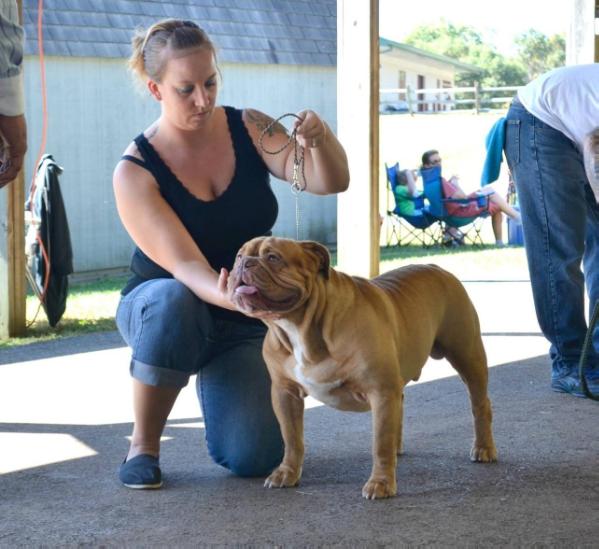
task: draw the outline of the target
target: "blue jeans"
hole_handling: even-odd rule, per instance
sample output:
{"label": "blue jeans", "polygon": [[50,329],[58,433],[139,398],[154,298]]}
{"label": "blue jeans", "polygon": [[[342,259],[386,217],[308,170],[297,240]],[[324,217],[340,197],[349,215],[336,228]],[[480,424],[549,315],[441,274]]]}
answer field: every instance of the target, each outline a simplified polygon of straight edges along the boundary
{"label": "blue jeans", "polygon": [[270,393],[270,380],[262,355],[262,346],[266,330],[265,325],[231,321],[214,318],[211,309],[185,286],[174,279],[155,279],[143,283],[121,298],[116,315],[117,326],[124,340],[133,349],[130,370],[133,377],[147,385],[181,387],[187,385],[190,376],[197,373],[196,386],[205,424],[205,434],[208,450],[213,460],[240,476],[264,476],[279,464],[283,455],[283,444],[278,423],[272,409]]}
{"label": "blue jeans", "polygon": [[[585,283],[589,296],[591,309],[599,298],[599,211],[585,173],[582,154],[574,143],[562,133],[547,125],[530,113],[516,100],[510,107],[506,119],[505,152],[509,168],[517,188],[521,212],[524,238],[536,312],[542,332],[551,344],[550,349],[554,378],[576,372],[587,328],[584,306]],[[593,347],[588,358],[588,366],[595,369],[599,364],[599,328],[593,334]]]}

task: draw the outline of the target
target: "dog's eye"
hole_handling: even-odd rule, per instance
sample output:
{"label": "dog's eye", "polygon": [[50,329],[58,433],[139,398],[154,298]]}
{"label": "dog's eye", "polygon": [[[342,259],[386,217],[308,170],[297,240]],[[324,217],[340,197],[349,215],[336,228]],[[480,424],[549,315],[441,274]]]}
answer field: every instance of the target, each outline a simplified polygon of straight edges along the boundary
{"label": "dog's eye", "polygon": [[271,253],[267,255],[267,260],[270,262],[275,262],[279,261],[279,257],[276,255]]}
{"label": "dog's eye", "polygon": [[242,254],[240,253],[238,253],[236,257],[237,260],[240,260],[242,258]]}

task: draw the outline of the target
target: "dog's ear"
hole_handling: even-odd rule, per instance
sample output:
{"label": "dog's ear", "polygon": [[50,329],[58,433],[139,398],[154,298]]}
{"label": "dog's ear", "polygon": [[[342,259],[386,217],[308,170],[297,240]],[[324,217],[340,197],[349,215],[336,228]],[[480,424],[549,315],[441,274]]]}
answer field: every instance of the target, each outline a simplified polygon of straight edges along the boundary
{"label": "dog's ear", "polygon": [[319,265],[318,272],[322,274],[327,281],[329,277],[330,261],[330,254],[327,248],[318,242],[312,241],[304,241],[300,243],[304,250],[316,257]]}

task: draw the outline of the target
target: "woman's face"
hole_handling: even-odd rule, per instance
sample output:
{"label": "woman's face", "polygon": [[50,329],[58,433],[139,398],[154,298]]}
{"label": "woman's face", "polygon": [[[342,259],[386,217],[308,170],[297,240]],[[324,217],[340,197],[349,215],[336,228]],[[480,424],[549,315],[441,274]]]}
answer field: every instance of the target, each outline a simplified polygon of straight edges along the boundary
{"label": "woman's face", "polygon": [[429,162],[424,166],[427,167],[432,167],[438,165],[440,165],[442,161],[440,156],[439,153],[435,153],[429,157]]}
{"label": "woman's face", "polygon": [[172,53],[167,61],[161,83],[150,81],[148,85],[152,94],[162,105],[162,113],[169,121],[180,129],[195,130],[204,127],[210,119],[214,110],[218,89],[218,73],[213,53],[209,48],[195,48],[188,50]]}

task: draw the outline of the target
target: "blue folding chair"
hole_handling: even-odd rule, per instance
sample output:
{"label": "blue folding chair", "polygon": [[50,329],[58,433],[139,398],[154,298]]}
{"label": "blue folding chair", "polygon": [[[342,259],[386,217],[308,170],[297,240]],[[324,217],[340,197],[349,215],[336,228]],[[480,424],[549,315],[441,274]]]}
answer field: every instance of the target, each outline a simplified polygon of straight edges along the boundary
{"label": "blue folding chair", "polygon": [[[406,245],[419,244],[424,247],[433,246],[439,243],[442,234],[441,229],[436,218],[430,214],[428,206],[425,202],[425,197],[422,193],[413,197],[406,196],[399,198],[396,190],[399,185],[398,175],[400,170],[398,162],[391,166],[385,165],[388,189],[393,198],[394,209],[389,209],[389,199],[387,203],[387,214],[392,229],[387,242],[388,247],[394,242],[398,245]],[[408,214],[402,211],[400,200],[413,202],[413,208],[409,208],[414,213]]]}
{"label": "blue folding chair", "polygon": [[[428,209],[431,215],[441,222],[444,234],[448,227],[460,230],[464,236],[464,240],[474,245],[484,245],[481,234],[483,220],[490,215],[489,210],[489,194],[468,198],[444,198],[443,193],[441,171],[441,166],[434,167],[421,170],[424,195],[429,203]],[[448,203],[460,204],[466,206],[476,203],[480,209],[480,213],[475,216],[469,215],[461,216],[457,214],[449,214],[446,207]]]}

